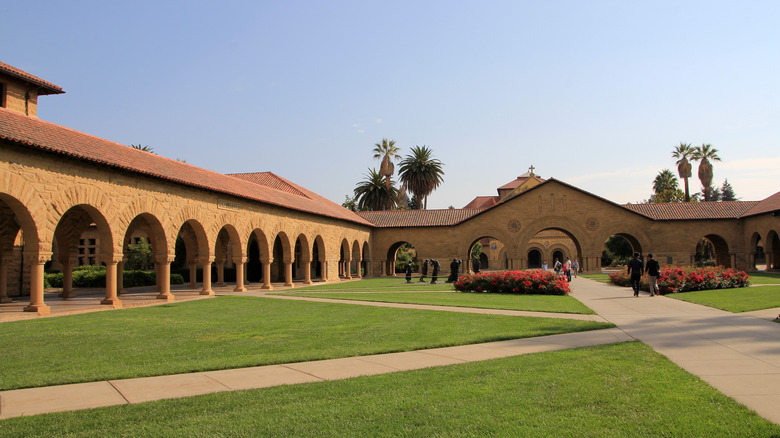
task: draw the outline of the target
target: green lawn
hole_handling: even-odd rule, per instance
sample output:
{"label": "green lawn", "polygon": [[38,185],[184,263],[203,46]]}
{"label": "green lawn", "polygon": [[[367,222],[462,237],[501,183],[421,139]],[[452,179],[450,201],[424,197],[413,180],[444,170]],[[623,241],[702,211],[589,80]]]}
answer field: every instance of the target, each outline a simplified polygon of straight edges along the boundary
{"label": "green lawn", "polygon": [[754,437],[780,436],[780,426],[772,424],[683,370],[644,344],[636,342],[535,354],[495,360],[343,380],[215,394],[91,410],[13,418],[0,422],[0,433],[6,436],[218,437],[223,436],[332,436],[369,437],[427,436],[480,437],[484,436],[561,437]]}
{"label": "green lawn", "polygon": [[392,277],[374,278],[323,284],[314,286],[295,288],[295,291],[375,291],[379,290],[386,291],[454,291],[453,285],[448,283],[444,283],[448,276],[438,277],[438,284],[430,284],[430,276],[426,277],[428,282],[419,282],[419,277],[413,277],[411,283],[406,283],[405,277]]}
{"label": "green lawn", "polygon": [[282,294],[296,296],[384,302],[435,305],[497,309],[586,314],[596,314],[593,311],[574,298],[569,296],[534,295],[498,294],[451,292],[413,292],[369,293],[352,292],[342,293],[319,292],[299,293],[297,288],[294,292]]}
{"label": "green lawn", "polygon": [[665,295],[677,299],[737,313],[771,308],[780,307],[780,286],[761,286],[755,287],[686,292],[682,293]]}
{"label": "green lawn", "polygon": [[3,340],[3,351],[0,363],[0,390],[49,385],[191,372],[364,355],[485,342],[612,327],[612,324],[558,319],[500,316],[306,302],[250,297],[226,296],[212,299],[142,308],[12,322],[0,324],[0,336]]}
{"label": "green lawn", "polygon": [[750,278],[751,284],[755,285],[768,284],[780,284],[780,273],[776,273],[758,272],[748,272]]}
{"label": "green lawn", "polygon": [[580,277],[582,277],[598,281],[603,283],[610,284],[610,280],[608,274],[579,274]]}

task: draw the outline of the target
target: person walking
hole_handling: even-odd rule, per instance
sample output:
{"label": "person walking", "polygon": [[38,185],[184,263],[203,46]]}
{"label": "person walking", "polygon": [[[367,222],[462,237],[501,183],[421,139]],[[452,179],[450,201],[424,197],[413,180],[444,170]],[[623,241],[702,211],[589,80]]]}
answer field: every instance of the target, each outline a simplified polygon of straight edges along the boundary
{"label": "person walking", "polygon": [[646,264],[646,271],[648,278],[649,288],[650,292],[650,296],[653,297],[658,293],[658,287],[657,283],[660,276],[660,269],[658,261],[653,258],[653,254],[649,252],[648,256],[648,260]]}
{"label": "person walking", "polygon": [[630,276],[630,281],[632,288],[634,292],[634,297],[638,297],[639,295],[640,284],[641,278],[644,272],[644,264],[640,258],[639,259],[640,254],[638,252],[634,252],[634,257],[628,264],[628,273]]}
{"label": "person walking", "polygon": [[572,272],[571,274],[572,268],[572,262],[569,257],[566,257],[565,268],[565,272],[566,278],[568,282],[571,282],[572,276]]}
{"label": "person walking", "polygon": [[576,279],[577,275],[579,268],[579,264],[577,259],[575,259],[572,266],[573,270],[573,274]]}

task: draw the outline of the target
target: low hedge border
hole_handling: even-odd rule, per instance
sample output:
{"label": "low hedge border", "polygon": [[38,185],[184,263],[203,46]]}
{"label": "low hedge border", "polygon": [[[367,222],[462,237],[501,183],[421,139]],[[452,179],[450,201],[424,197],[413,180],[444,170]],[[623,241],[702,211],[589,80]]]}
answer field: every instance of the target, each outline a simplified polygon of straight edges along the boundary
{"label": "low hedge border", "polygon": [[522,294],[559,295],[568,295],[571,291],[568,283],[555,273],[539,269],[530,271],[517,271],[485,272],[471,275],[461,276],[454,284],[455,290],[464,292]]}
{"label": "low hedge border", "polygon": [[[81,269],[73,271],[72,281],[73,287],[86,288],[106,287],[106,273],[105,268],[102,269]],[[151,286],[156,285],[156,273],[153,271],[123,271],[123,287]],[[63,273],[50,273],[44,275],[44,287],[51,288],[63,288]],[[171,274],[171,285],[184,284],[184,278],[179,274]]]}
{"label": "low hedge border", "polygon": [[[687,267],[665,266],[660,269],[660,276],[658,280],[659,293],[664,294],[704,290],[746,287],[750,285],[749,276],[745,271],[739,271],[721,266],[711,267]],[[630,286],[630,278],[626,270],[609,274],[610,283],[620,286]],[[646,276],[643,276],[640,283],[640,288],[645,291],[649,291],[649,284]]]}

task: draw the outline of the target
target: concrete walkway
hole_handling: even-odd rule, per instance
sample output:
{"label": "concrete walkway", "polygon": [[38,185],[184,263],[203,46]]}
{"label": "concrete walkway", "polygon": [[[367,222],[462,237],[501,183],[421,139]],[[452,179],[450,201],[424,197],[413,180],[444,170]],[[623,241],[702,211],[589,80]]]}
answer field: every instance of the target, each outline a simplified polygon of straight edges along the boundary
{"label": "concrete walkway", "polygon": [[[409,352],[260,367],[16,390],[0,392],[0,419],[18,416],[135,403],[215,392],[337,379],[446,365],[532,353],[639,339],[687,370],[772,421],[780,425],[780,325],[772,322],[769,315],[780,309],[737,315],[665,297],[633,297],[629,290],[577,277],[572,284],[573,296],[597,312],[599,316],[552,314],[368,302],[342,301],[346,304],[414,308],[448,311],[546,316],[611,321],[620,327],[613,329]],[[243,295],[266,295],[258,290]]]}

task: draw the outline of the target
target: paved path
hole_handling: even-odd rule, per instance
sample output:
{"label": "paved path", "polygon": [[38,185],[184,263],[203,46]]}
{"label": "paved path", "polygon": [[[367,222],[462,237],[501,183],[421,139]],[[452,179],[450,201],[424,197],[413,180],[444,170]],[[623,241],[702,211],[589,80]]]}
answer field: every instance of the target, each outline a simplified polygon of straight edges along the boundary
{"label": "paved path", "polygon": [[[627,290],[578,277],[572,284],[573,296],[600,314],[587,319],[611,321],[620,327],[614,329],[409,352],[229,370],[57,386],[0,392],[0,418],[141,402],[215,392],[346,378],[460,363],[546,351],[640,339],[684,368],[773,422],[780,424],[780,325],[770,321],[778,309],[738,315],[664,297],[635,297]],[[464,312],[497,313],[489,309],[475,309],[349,301],[343,301],[348,304],[416,308]],[[551,317],[573,316],[564,314],[535,314],[531,312],[513,312]],[[261,292],[251,292],[244,295],[265,295]]]}

